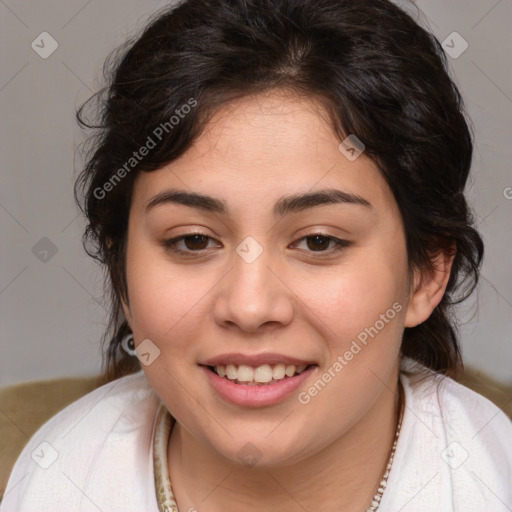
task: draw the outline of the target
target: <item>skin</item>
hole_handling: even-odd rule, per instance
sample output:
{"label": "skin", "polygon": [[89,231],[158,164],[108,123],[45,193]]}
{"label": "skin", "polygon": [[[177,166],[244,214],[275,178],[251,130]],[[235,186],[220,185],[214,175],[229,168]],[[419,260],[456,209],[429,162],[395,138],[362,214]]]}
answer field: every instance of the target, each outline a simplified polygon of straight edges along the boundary
{"label": "skin", "polygon": [[[159,170],[137,175],[130,211],[126,266],[129,304],[122,302],[137,347],[147,337],[161,350],[160,356],[142,370],[176,421],[168,445],[169,472],[180,511],[216,512],[230,510],[259,511],[360,511],[368,508],[386,466],[397,424],[400,345],[404,327],[413,327],[427,319],[444,294],[452,259],[440,254],[436,272],[408,274],[404,228],[396,202],[380,172],[364,154],[351,162],[338,150],[339,141],[318,101],[281,91],[272,92],[242,99],[219,110],[195,144],[177,160]],[[403,308],[307,405],[300,404],[295,393],[276,405],[252,408],[235,405],[219,398],[197,363],[222,353],[237,352],[249,354],[275,352],[317,362],[318,366],[299,391],[307,390],[349,347],[358,334],[377,321],[396,302]],[[372,205],[328,204],[273,218],[273,204],[285,195],[310,192],[326,188],[333,188],[360,195]],[[206,194],[226,201],[230,213],[223,215],[169,202],[144,211],[153,196],[170,188]],[[256,260],[248,264],[235,250],[247,236],[253,237],[264,250]],[[164,247],[163,241],[199,231],[211,239],[176,243],[188,256],[179,255]],[[249,442],[257,447],[261,459],[249,468],[236,455]],[[353,242],[337,252],[333,241],[308,239],[317,233]]]}

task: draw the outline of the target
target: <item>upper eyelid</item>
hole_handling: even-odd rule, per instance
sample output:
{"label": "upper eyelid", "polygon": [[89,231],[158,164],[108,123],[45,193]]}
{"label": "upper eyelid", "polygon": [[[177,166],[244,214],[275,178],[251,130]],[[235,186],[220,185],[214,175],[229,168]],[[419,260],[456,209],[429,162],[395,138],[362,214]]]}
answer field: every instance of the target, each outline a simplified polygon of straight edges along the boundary
{"label": "upper eyelid", "polygon": [[[215,237],[202,232],[189,232],[179,235],[175,237],[168,238],[164,241],[176,241],[185,238],[193,236],[202,236],[213,240],[218,241]],[[316,231],[309,234],[303,235],[297,238],[296,241],[315,236],[323,236],[327,238],[337,239],[338,240],[343,240],[331,234],[325,233],[321,231]]]}

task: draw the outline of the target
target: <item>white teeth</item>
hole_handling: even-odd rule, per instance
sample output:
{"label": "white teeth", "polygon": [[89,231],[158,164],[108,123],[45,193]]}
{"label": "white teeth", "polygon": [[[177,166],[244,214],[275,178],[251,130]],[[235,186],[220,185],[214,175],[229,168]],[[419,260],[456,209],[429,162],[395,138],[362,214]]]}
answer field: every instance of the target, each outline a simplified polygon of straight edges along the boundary
{"label": "white teeth", "polygon": [[233,380],[237,379],[237,368],[235,365],[229,364],[227,365],[226,366],[226,374],[227,378]]}
{"label": "white teeth", "polygon": [[238,368],[237,379],[242,382],[249,382],[253,380],[254,375],[254,371],[252,367],[245,365],[240,365]]}
{"label": "white teeth", "polygon": [[273,377],[273,372],[271,366],[267,364],[255,368],[254,373],[254,381],[261,383],[266,383],[271,381]]}
{"label": "white teeth", "polygon": [[295,373],[295,365],[288,365],[287,367],[286,365],[285,373],[288,377],[292,377]]}
{"label": "white teeth", "polygon": [[285,378],[286,368],[284,364],[279,364],[274,366],[273,371],[273,377],[275,380],[279,380]]}
{"label": "white teeth", "polygon": [[252,384],[264,384],[273,382],[284,379],[285,377],[291,377],[304,371],[308,365],[301,365],[297,366],[280,364],[274,365],[265,364],[254,368],[248,365],[238,365],[229,364],[227,365],[215,365],[215,372],[221,377],[225,377],[230,380]]}

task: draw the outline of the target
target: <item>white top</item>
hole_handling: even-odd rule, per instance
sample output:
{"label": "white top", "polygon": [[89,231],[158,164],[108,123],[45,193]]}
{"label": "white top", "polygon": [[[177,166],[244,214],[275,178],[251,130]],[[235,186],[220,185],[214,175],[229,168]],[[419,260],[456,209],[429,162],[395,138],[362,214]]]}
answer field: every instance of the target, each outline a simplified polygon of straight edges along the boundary
{"label": "white top", "polygon": [[[141,370],[100,387],[70,405],[49,420],[33,435],[15,463],[0,508],[0,512],[159,512],[154,482],[153,449],[156,422],[161,402]],[[421,380],[417,372],[421,367],[409,359],[403,359],[400,377],[405,393],[405,409],[402,427],[386,489],[378,512],[510,512],[512,508],[512,422],[497,406],[482,396],[446,377],[433,374]]]}

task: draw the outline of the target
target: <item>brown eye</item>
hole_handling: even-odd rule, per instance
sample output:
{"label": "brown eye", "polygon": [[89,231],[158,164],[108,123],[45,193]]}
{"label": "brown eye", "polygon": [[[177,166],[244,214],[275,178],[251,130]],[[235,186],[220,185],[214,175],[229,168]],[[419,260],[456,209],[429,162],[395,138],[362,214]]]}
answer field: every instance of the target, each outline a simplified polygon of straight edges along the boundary
{"label": "brown eye", "polygon": [[310,249],[315,251],[318,250],[323,250],[327,249],[330,244],[332,240],[328,237],[321,235],[315,235],[313,236],[309,236],[305,239],[309,240],[307,244]]}
{"label": "brown eye", "polygon": [[[308,252],[327,253],[335,252],[343,249],[351,245],[352,242],[336,238],[329,235],[318,233],[301,238],[299,242],[305,240]],[[328,248],[333,243],[335,247]]]}
{"label": "brown eye", "polygon": [[[173,252],[185,254],[188,253],[200,252],[206,250],[208,246],[208,241],[213,239],[206,235],[199,233],[193,233],[163,241],[162,243],[165,248],[173,251]],[[178,247],[179,242],[183,242],[182,246],[183,248]]]}
{"label": "brown eye", "polygon": [[[197,234],[183,237],[184,242],[186,247],[191,250],[202,250],[206,249],[208,237],[204,235]],[[206,241],[206,246],[205,244]]]}

